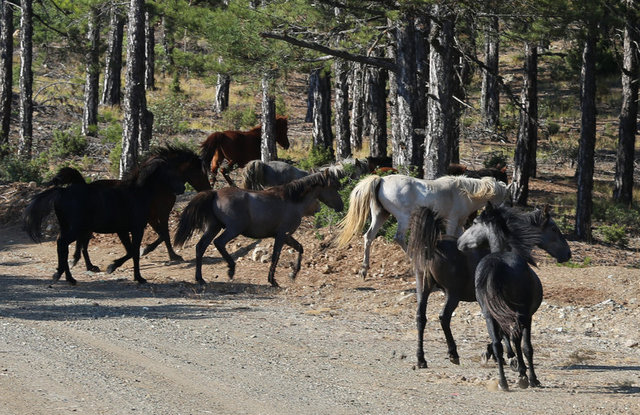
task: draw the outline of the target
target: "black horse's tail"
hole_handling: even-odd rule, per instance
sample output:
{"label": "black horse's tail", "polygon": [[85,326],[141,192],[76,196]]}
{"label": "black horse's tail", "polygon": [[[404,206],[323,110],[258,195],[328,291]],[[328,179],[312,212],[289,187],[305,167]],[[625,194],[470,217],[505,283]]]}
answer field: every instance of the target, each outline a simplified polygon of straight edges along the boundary
{"label": "black horse's tail", "polygon": [[55,202],[58,200],[63,189],[58,187],[54,187],[38,194],[34,197],[26,208],[23,215],[23,228],[34,242],[41,242],[42,238],[41,228],[43,219],[52,211]]}
{"label": "black horse's tail", "polygon": [[216,191],[204,191],[198,193],[189,203],[182,213],[180,219],[179,224],[174,237],[174,245],[180,247],[192,236],[195,230],[205,230],[207,225],[215,219],[213,210],[213,206],[216,196]]}
{"label": "black horse's tail", "polygon": [[[504,296],[504,284],[499,274],[495,271],[495,267],[483,260],[476,271],[476,279],[475,284],[476,288],[476,292],[483,291],[484,302],[483,306],[490,315],[497,323],[503,332],[511,337],[521,335],[522,329],[518,313],[509,305]],[[495,258],[490,258],[487,262],[500,261]]]}
{"label": "black horse's tail", "polygon": [[86,182],[84,178],[80,172],[76,169],[72,167],[62,167],[58,172],[52,179],[45,183],[46,186],[52,186],[50,185],[61,186],[71,184],[85,184]]}
{"label": "black horse's tail", "polygon": [[442,219],[434,211],[427,207],[419,207],[413,211],[411,218],[410,234],[407,253],[412,260],[415,268],[422,271],[426,268],[428,260],[432,259],[436,250],[436,245],[441,233]]}

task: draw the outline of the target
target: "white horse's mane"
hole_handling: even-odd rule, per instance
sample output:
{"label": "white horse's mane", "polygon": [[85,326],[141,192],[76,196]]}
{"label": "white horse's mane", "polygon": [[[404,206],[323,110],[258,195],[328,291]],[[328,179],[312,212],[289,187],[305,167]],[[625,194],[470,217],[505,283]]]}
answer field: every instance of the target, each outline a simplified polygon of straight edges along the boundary
{"label": "white horse's mane", "polygon": [[506,196],[507,188],[502,182],[498,182],[495,178],[491,177],[473,178],[462,175],[456,176],[443,176],[435,180],[434,183],[442,184],[443,187],[448,186],[455,185],[460,192],[471,199],[485,199],[492,198],[495,196],[502,197]]}

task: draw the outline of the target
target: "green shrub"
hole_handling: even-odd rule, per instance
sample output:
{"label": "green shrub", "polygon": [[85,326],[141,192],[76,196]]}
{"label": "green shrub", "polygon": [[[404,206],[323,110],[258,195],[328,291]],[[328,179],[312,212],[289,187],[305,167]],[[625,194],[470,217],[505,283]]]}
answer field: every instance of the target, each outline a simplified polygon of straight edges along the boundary
{"label": "green shrub", "polygon": [[604,225],[599,227],[598,231],[602,236],[603,240],[608,243],[624,248],[627,247],[629,240],[628,236],[627,236],[625,227],[620,225],[613,224],[611,225]]}
{"label": "green shrub", "polygon": [[547,129],[549,136],[552,136],[558,133],[560,129],[560,125],[554,122],[548,122],[547,125]]}
{"label": "green shrub", "polygon": [[101,130],[102,136],[102,143],[108,143],[115,144],[121,142],[122,138],[123,131],[122,124],[118,122],[113,122],[108,124],[105,128]]}
{"label": "green shrub", "polygon": [[307,158],[303,159],[300,163],[300,167],[304,170],[309,170],[313,168],[325,165],[330,164],[334,161],[333,150],[327,146],[327,148],[318,146],[313,146]]}
{"label": "green shrub", "polygon": [[484,168],[494,168],[498,166],[507,166],[507,158],[506,154],[501,151],[493,151],[488,154],[483,162]]}
{"label": "green shrub", "polygon": [[227,108],[222,114],[222,118],[223,128],[229,130],[246,130],[256,126],[259,122],[258,118],[254,110],[251,106],[241,105],[234,105]]}
{"label": "green shrub", "polygon": [[63,158],[73,155],[77,155],[78,156],[83,155],[88,145],[88,141],[78,128],[74,128],[64,131],[56,130],[53,134],[53,139],[48,153],[54,157]]}
{"label": "green shrub", "polygon": [[174,93],[165,97],[158,101],[153,102],[149,104],[149,110],[154,114],[153,125],[153,129],[155,133],[173,134],[180,133],[184,133],[188,128],[188,122],[184,120],[187,118],[187,113],[184,107],[184,100],[180,94]]}
{"label": "green shrub", "polygon": [[117,142],[110,152],[109,154],[110,168],[111,173],[116,177],[120,176],[119,175],[119,165],[122,152],[122,145],[121,141]]}
{"label": "green shrub", "polygon": [[5,182],[29,182],[34,181],[37,183],[42,183],[43,179],[41,172],[45,166],[44,162],[47,158],[39,158],[31,160],[25,160],[13,154],[8,154],[1,158],[0,159],[0,181]]}

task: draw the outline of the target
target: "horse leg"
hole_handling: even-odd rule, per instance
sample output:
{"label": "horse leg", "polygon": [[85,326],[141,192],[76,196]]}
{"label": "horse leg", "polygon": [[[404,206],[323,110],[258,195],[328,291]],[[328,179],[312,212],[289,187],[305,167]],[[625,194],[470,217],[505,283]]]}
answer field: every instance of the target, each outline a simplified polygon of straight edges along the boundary
{"label": "horse leg", "polygon": [[203,256],[206,250],[213,240],[213,239],[221,229],[221,225],[216,225],[212,226],[210,225],[204,233],[201,238],[196,245],[196,268],[195,279],[199,284],[204,285],[205,281],[202,276],[202,264]]}
{"label": "horse leg", "polygon": [[459,299],[451,295],[451,293],[447,292],[446,302],[439,316],[440,323],[445,336],[448,348],[448,356],[450,361],[456,365],[460,364],[459,356],[457,352],[457,347],[450,328],[451,319],[452,315],[459,303]]}
{"label": "horse leg", "polygon": [[403,218],[397,218],[398,223],[397,230],[394,236],[395,242],[399,244],[406,253],[407,250],[406,236],[409,226],[408,221]]}
{"label": "horse leg", "polygon": [[[492,341],[492,347],[493,353],[498,363],[499,377],[499,388],[502,390],[508,390],[508,386],[504,372],[504,368],[502,356],[503,354],[503,349],[500,332],[500,328],[498,327],[497,323],[493,318],[489,317],[485,317],[488,332],[490,337]],[[489,314],[483,311],[483,314]]]}
{"label": "horse leg", "polygon": [[125,255],[115,260],[107,267],[106,271],[107,275],[112,273],[129,259],[133,257],[132,248],[132,243],[128,232],[118,232],[117,234],[126,251]]}
{"label": "horse leg", "polygon": [[420,368],[428,368],[424,353],[424,331],[426,324],[426,309],[431,289],[426,287],[425,288],[426,272],[416,271],[416,293],[417,299],[416,322],[418,334],[417,357],[417,366]]}
{"label": "horse leg", "polygon": [[291,280],[294,280],[301,267],[301,261],[303,252],[303,248],[301,244],[290,235],[286,235],[284,242],[298,252],[298,256],[297,261],[290,275],[289,276]]}
{"label": "horse leg", "polygon": [[525,389],[529,387],[529,382],[528,378],[526,374],[526,367],[523,359],[522,346],[521,347],[522,335],[514,335],[512,340],[515,348],[518,367],[519,376],[518,385],[521,389]]}
{"label": "horse leg", "polygon": [[271,263],[268,276],[268,281],[272,287],[277,287],[279,286],[275,279],[275,274],[276,268],[282,248],[284,244],[284,237],[280,235],[276,235],[274,239],[274,246],[273,250]]}
{"label": "horse leg", "polygon": [[233,180],[231,178],[227,169],[223,167],[222,169],[221,167],[221,172],[224,178],[231,187],[237,187],[237,186]]}
{"label": "horse leg", "polygon": [[90,259],[88,252],[88,246],[91,235],[88,235],[78,239],[76,243],[76,250],[74,254],[74,259],[73,266],[78,262],[80,255],[80,250],[85,262],[86,270],[93,272],[100,272],[99,267],[93,265]]}
{"label": "horse leg", "polygon": [[70,270],[68,262],[68,246],[76,239],[71,235],[67,233],[63,234],[62,231],[57,240],[57,245],[58,265],[56,273],[54,273],[53,278],[55,281],[59,280],[63,272],[64,272],[66,281],[73,285],[74,285],[78,282],[72,277]]}
{"label": "horse leg", "polygon": [[169,256],[170,261],[175,261],[184,262],[183,258],[175,252],[171,244],[168,226],[169,212],[162,212],[157,220],[150,223],[151,226],[159,236],[157,240],[145,247],[142,254],[145,255],[152,251],[164,240]]}
{"label": "horse leg", "polygon": [[[528,319],[528,324],[525,324],[522,331],[523,347],[523,351],[528,363],[529,371],[529,383],[531,387],[540,387],[541,385],[536,375],[534,370],[533,359],[533,348],[531,344],[531,318]],[[525,370],[522,367],[521,370]]]}
{"label": "horse leg", "polygon": [[142,229],[138,229],[131,232],[131,249],[130,253],[133,258],[134,268],[134,280],[140,284],[144,284],[148,281],[142,277],[140,271],[139,258],[140,260],[140,248],[144,232],[144,226]]}
{"label": "horse leg", "polygon": [[388,218],[390,213],[378,207],[375,212],[372,207],[371,212],[371,224],[364,236],[364,254],[360,276],[365,279],[369,268],[370,260],[369,261],[371,245],[381,227]]}
{"label": "horse leg", "polygon": [[229,279],[233,279],[235,272],[235,263],[233,259],[226,249],[225,245],[239,234],[239,232],[231,231],[228,227],[219,237],[214,240],[214,244],[220,253],[227,263],[229,268],[228,271],[228,275]]}

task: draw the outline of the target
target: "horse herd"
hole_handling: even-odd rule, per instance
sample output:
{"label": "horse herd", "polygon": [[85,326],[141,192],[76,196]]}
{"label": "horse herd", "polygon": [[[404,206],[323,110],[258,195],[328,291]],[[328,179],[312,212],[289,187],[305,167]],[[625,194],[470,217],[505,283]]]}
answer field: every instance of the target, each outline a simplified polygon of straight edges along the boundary
{"label": "horse herd", "polygon": [[[534,369],[530,335],[531,318],[541,303],[543,286],[530,265],[536,265],[530,252],[537,245],[562,263],[571,257],[569,246],[551,217],[548,208],[525,213],[500,205],[509,195],[504,168],[486,169],[475,173],[453,165],[449,175],[433,180],[424,180],[397,174],[382,176],[371,173],[381,166],[390,170],[389,160],[374,159],[348,160],[310,173],[283,162],[259,162],[260,126],[246,132],[221,132],[212,134],[202,143],[200,155],[187,148],[169,145],[155,149],[140,166],[121,180],[99,180],[88,183],[76,169],[65,167],[48,183],[49,188],[36,195],[24,210],[23,228],[35,242],[42,241],[41,224],[53,209],[61,229],[57,241],[58,264],[54,277],[57,281],[63,274],[69,283],[75,284],[68,262],[69,244],[76,242],[72,267],[83,256],[87,270],[99,272],[88,256],[88,246],[93,233],[116,233],[127,253],[109,265],[106,271],[111,273],[129,259],[133,260],[135,282],[144,283],[139,266],[140,249],[145,228],[148,223],[159,236],[142,250],[144,256],[164,241],[171,261],[184,260],[172,249],[168,221],[177,195],[183,193],[188,182],[198,193],[182,211],[173,243],[180,248],[196,231],[204,232],[196,245],[196,281],[203,285],[202,264],[204,253],[212,242],[227,263],[229,279],[235,275],[235,262],[224,246],[238,235],[259,239],[275,238],[268,278],[270,285],[277,286],[275,271],[283,244],[299,253],[290,277],[294,278],[300,269],[303,247],[293,236],[303,217],[317,212],[319,201],[339,212],[345,207],[339,193],[342,178],[348,175],[354,178],[367,174],[352,190],[337,242],[342,248],[362,230],[369,217],[371,223],[364,235],[364,255],[360,274],[364,279],[368,273],[371,244],[384,222],[393,214],[399,224],[395,239],[411,259],[416,279],[418,344],[417,357],[419,367],[427,367],[423,345],[427,299],[433,290],[442,288],[447,298],[439,319],[446,338],[450,361],[459,365],[459,357],[450,327],[451,317],[460,301],[476,301],[480,304],[491,340],[482,358],[486,361],[492,358],[498,362],[501,389],[508,389],[503,367],[503,340],[512,369],[519,371],[518,385],[522,388],[539,385]],[[276,123],[276,140],[284,149],[289,146],[286,117],[278,117]],[[242,188],[236,187],[223,163],[244,167]],[[230,186],[213,191],[208,176],[209,168],[214,177],[219,168]],[[486,207],[465,232],[463,227],[469,216]]]}

